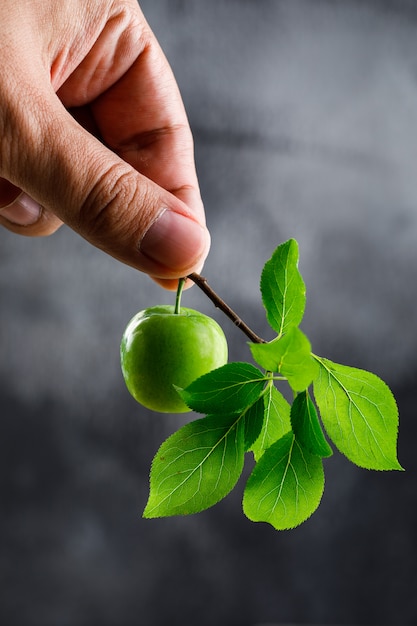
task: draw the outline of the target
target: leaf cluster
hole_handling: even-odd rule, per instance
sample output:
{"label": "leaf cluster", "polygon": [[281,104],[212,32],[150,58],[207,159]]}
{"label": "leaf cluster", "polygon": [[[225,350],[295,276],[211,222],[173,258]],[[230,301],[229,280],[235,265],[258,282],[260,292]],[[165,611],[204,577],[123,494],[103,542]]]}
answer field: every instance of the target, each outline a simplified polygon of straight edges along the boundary
{"label": "leaf cluster", "polygon": [[[147,518],[197,513],[217,503],[234,488],[242,473],[246,453],[253,455],[254,465],[244,488],[243,511],[250,520],[268,523],[280,530],[292,528],[304,522],[318,508],[324,489],[323,459],[332,455],[332,445],[359,467],[377,470],[402,469],[397,459],[398,409],[390,389],[380,378],[366,371],[334,363],[313,353],[308,339],[299,327],[304,315],[306,300],[305,284],[298,268],[298,243],[292,238],[278,247],[262,271],[260,288],[267,319],[276,336],[271,342],[248,344],[256,366],[250,363],[229,363],[195,380],[189,387],[178,392],[189,407],[205,416],[182,427],[162,444],[153,461],[150,478],[150,495],[144,513]],[[293,399],[291,405],[277,387],[283,384],[288,385]]]}

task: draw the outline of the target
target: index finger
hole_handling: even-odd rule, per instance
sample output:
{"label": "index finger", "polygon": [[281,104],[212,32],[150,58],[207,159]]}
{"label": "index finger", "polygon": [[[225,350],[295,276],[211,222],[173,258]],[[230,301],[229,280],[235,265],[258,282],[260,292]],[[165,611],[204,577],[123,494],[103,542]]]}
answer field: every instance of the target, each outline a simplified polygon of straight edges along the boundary
{"label": "index finger", "polygon": [[[195,167],[193,140],[182,99],[171,68],[153,33],[143,17],[143,23],[132,29],[126,44],[126,54],[132,61],[126,69],[126,60],[115,58],[114,63],[120,62],[123,72],[121,76],[106,61],[105,65],[116,79],[109,87],[104,76],[102,81],[107,88],[95,98],[90,107],[96,125],[104,143],[138,171],[163,188],[173,193],[189,207],[200,222],[204,224],[204,214]],[[76,75],[88,66],[88,62],[95,64],[107,54],[111,54],[111,48],[102,49],[98,44],[89,53],[90,59],[77,69],[71,77],[71,83],[75,85]],[[61,93],[68,93],[61,88]]]}

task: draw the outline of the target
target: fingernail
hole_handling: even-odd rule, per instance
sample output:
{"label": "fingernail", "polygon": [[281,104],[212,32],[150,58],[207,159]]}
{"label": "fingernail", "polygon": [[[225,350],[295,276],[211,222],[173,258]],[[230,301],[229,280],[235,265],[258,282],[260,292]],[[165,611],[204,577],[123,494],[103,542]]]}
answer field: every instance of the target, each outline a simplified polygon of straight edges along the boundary
{"label": "fingernail", "polygon": [[12,223],[17,225],[26,226],[33,224],[39,219],[41,211],[40,205],[33,200],[30,196],[22,192],[15,200],[4,208],[0,208],[0,216],[4,217]]}
{"label": "fingernail", "polygon": [[206,229],[193,220],[166,208],[152,224],[141,241],[140,250],[145,256],[174,270],[188,269],[194,265],[208,248],[208,234]]}

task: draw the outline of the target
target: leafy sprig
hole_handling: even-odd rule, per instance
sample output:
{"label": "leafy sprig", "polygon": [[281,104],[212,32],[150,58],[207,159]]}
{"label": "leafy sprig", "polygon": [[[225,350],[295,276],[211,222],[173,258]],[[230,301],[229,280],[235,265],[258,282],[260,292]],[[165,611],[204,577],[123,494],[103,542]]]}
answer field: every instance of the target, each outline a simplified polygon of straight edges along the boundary
{"label": "leafy sprig", "polygon": [[[306,300],[305,284],[298,269],[298,244],[293,238],[279,246],[265,265],[261,275],[260,288],[267,319],[276,336],[271,342],[264,342],[224,303],[223,309],[250,339],[250,352],[257,366],[250,363],[229,363],[199,378],[185,389],[178,389],[178,393],[191,409],[206,416],[185,425],[164,442],[153,460],[150,477],[150,496],[143,515],[148,518],[196,513],[215,505],[234,488],[242,473],[246,453],[252,454],[254,466],[244,488],[243,511],[250,520],[268,523],[280,530],[292,528],[307,520],[320,504],[324,488],[323,458],[333,455],[331,443],[352,462],[363,468],[378,470],[402,470],[397,458],[398,409],[389,387],[377,376],[366,371],[334,363],[313,353],[308,339],[299,327],[304,315]],[[202,277],[193,274],[192,278],[216,304],[217,296]],[[292,405],[287,401],[277,385],[288,384],[293,396]]]}

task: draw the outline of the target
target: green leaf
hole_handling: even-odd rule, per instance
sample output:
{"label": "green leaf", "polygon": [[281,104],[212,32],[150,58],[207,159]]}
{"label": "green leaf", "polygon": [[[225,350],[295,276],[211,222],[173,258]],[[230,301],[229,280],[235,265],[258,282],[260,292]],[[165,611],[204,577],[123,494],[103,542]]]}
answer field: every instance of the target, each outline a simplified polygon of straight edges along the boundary
{"label": "green leaf", "polygon": [[301,446],[291,431],[274,444],[268,448],[255,467],[247,482],[244,494],[243,507],[245,515],[252,521],[267,522],[278,530],[283,530],[293,528],[303,522],[315,511],[319,504],[324,490],[324,473],[321,458],[311,454]]}
{"label": "green leaf", "polygon": [[260,287],[263,301],[269,323],[279,336],[285,333],[289,327],[299,325],[303,317],[306,299],[304,282],[298,270],[298,245],[295,239],[290,239],[275,250],[270,260],[266,262],[261,275]]}
{"label": "green leaf", "polygon": [[398,431],[398,409],[394,398],[388,386],[377,376],[366,371],[337,364],[323,358],[315,357],[320,367],[318,376],[314,383],[314,394],[325,429],[339,450],[351,461],[359,466],[369,469],[381,470],[402,469],[397,459],[396,447]]}
{"label": "green leaf", "polygon": [[245,413],[245,451],[249,450],[254,443],[258,438],[262,429],[265,413],[264,397],[262,395],[253,405],[249,407]]}
{"label": "green leaf", "polygon": [[202,413],[218,413],[222,414],[233,413],[238,413],[254,403],[262,393],[265,383],[265,375],[249,363],[229,363],[202,376],[189,385],[186,389],[178,391],[185,402],[192,410]]}
{"label": "green leaf", "polygon": [[197,513],[214,505],[227,495],[234,487],[242,472],[244,459],[244,421],[241,416],[231,415],[215,415],[196,420],[184,426],[165,441],[160,448],[153,461],[150,478],[150,494],[143,516],[149,518]]}
{"label": "green leaf", "polygon": [[269,371],[277,372],[286,378],[294,391],[301,391],[307,388],[316,376],[318,372],[317,364],[311,354],[311,344],[307,338],[300,329],[293,327],[284,336],[279,337],[268,343],[250,344],[251,353],[256,362],[262,367]]}
{"label": "green leaf", "polygon": [[264,407],[264,418],[262,428],[260,433],[251,449],[257,462],[267,449],[291,429],[290,416],[290,405],[273,384],[269,384],[266,392],[263,397]]}
{"label": "green leaf", "polygon": [[310,452],[321,457],[328,457],[332,455],[332,450],[325,438],[319,421],[316,409],[307,390],[298,394],[294,400],[291,409],[291,422],[293,431],[300,444]]}

